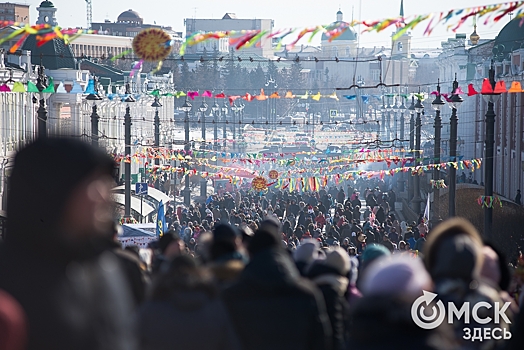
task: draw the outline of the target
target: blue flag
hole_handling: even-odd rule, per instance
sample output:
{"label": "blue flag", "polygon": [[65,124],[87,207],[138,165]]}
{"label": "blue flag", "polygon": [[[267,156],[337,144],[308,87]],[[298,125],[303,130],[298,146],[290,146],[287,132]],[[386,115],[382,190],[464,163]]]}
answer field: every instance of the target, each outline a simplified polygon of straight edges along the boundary
{"label": "blue flag", "polygon": [[166,224],[165,218],[164,205],[162,201],[161,200],[158,209],[157,219],[156,232],[157,237],[162,237],[166,229],[167,229]]}

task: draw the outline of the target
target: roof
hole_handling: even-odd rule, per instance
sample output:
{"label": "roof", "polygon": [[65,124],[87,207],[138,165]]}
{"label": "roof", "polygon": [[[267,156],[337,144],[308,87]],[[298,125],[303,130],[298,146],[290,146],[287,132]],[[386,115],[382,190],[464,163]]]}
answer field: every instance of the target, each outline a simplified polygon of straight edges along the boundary
{"label": "roof", "polygon": [[[158,203],[161,201],[165,204],[172,200],[169,196],[166,195],[162,192],[152,187],[148,187],[148,196],[152,198]],[[123,186],[119,186],[112,189],[113,192],[119,192],[125,190],[125,186],[121,185]],[[134,193],[134,188],[133,186],[132,191],[133,196],[135,196]]]}
{"label": "roof", "polygon": [[76,62],[70,46],[65,44],[63,40],[55,38],[41,46],[37,47],[35,35],[30,35],[23,45],[22,49],[25,50],[31,51],[31,64],[38,65],[42,64],[45,68],[53,70],[64,68],[76,69]]}
{"label": "roof", "polygon": [[128,10],[123,12],[118,16],[118,20],[123,19],[142,19],[142,18],[139,13],[131,9]]}
{"label": "roof", "polygon": [[222,19],[237,19],[237,17],[235,13],[226,13],[223,17]]}
{"label": "roof", "polygon": [[[142,216],[146,216],[154,212],[155,210],[152,206],[145,202],[146,201],[141,202],[141,200],[133,196],[131,198],[131,209],[133,210],[140,215],[141,213],[141,208],[142,210]],[[112,195],[115,202],[123,206],[125,205],[125,194],[113,193]]]}
{"label": "roof", "polygon": [[494,58],[498,60],[504,59],[507,54],[524,46],[524,27],[520,25],[522,20],[519,18],[515,18],[508,23],[504,26],[495,39],[493,50]]}
{"label": "roof", "polygon": [[48,8],[54,8],[54,4],[50,1],[46,0],[47,1],[43,1],[39,6],[39,7]]}
{"label": "roof", "polygon": [[[353,41],[357,40],[357,34],[351,27],[347,27],[347,28],[341,35],[334,39],[332,40],[335,41],[349,40]],[[323,33],[321,39],[323,41],[327,41],[328,37]],[[341,22],[339,21],[334,23],[334,25],[338,25],[342,23],[344,23],[349,26],[349,23],[345,22]]]}

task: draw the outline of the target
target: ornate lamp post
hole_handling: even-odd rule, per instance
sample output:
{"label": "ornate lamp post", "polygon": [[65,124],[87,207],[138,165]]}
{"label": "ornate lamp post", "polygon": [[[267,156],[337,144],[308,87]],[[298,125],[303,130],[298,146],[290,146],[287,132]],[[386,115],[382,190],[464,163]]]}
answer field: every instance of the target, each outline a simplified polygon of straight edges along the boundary
{"label": "ornate lamp post", "polygon": [[[159,101],[158,96],[154,96],[154,101],[151,105],[151,107],[155,108],[154,127],[154,145],[156,149],[157,151],[160,145],[160,127],[159,108],[163,106],[162,105]],[[155,157],[155,165],[159,165],[159,159]]]}
{"label": "ornate lamp post", "polygon": [[[187,155],[191,148],[190,142],[189,123],[189,113],[193,107],[189,102],[186,97],[185,103],[181,108],[185,113],[185,118],[184,122],[185,126],[185,144],[184,148]],[[185,187],[183,191],[184,203],[188,208],[190,204],[190,193],[191,195],[189,175],[186,171],[185,178]],[[186,162],[185,167],[187,171],[187,164]]]}
{"label": "ornate lamp post", "polygon": [[224,102],[224,103],[221,109],[224,123],[223,126],[223,151],[224,153],[226,149],[227,131],[227,118],[228,110],[229,110],[227,102]]}
{"label": "ornate lamp post", "polygon": [[217,124],[220,111],[220,107],[217,103],[215,98],[215,100],[213,106],[211,107],[213,114],[214,120],[213,118],[214,129],[214,133],[213,150],[216,152],[218,149],[218,140],[217,142],[218,136],[218,126]]}
{"label": "ornate lamp post", "polygon": [[91,123],[91,130],[92,136],[91,138],[93,146],[98,147],[99,143],[99,121],[100,117],[97,113],[97,108],[101,103],[103,99],[99,94],[98,87],[98,82],[95,76],[94,81],[94,93],[90,93],[86,98],[87,102],[92,104]]}
{"label": "ornate lamp post", "polygon": [[[414,96],[412,96],[411,100],[411,104],[409,108],[408,109],[410,116],[410,124],[409,135],[410,139],[409,144],[411,153],[414,149],[414,138],[415,118],[414,120],[415,111]],[[408,202],[409,200],[410,202],[414,195],[414,191],[413,187],[414,185],[413,176],[409,176],[408,179]]]}
{"label": "ornate lamp post", "polygon": [[38,68],[37,82],[36,86],[39,92],[39,98],[38,96],[39,103],[39,107],[37,111],[38,123],[38,138],[47,138],[47,121],[48,117],[47,115],[47,111],[45,107],[45,99],[49,98],[49,94],[43,91],[47,89],[47,77],[44,72],[45,69],[41,64]]}
{"label": "ornate lamp post", "polygon": [[236,119],[237,113],[239,110],[239,108],[235,101],[235,103],[231,107],[232,112],[233,111],[232,127],[232,131],[233,137],[232,135],[233,141],[233,148],[236,149]]}
{"label": "ornate lamp post", "polygon": [[[207,147],[206,142],[205,116],[205,112],[207,111],[208,107],[208,105],[203,101],[199,108],[200,113],[201,111],[202,127],[202,137],[203,141],[202,143],[204,154],[201,169],[203,174],[205,171],[205,160],[204,162]],[[200,196],[206,198],[207,196],[207,180],[202,176],[201,175],[200,186]]]}
{"label": "ornate lamp post", "polygon": [[[450,155],[451,161],[457,162],[457,143],[458,123],[457,110],[463,101],[460,95],[455,92],[458,88],[458,84],[456,74],[455,75],[455,79],[453,83],[453,88],[452,95],[450,103],[450,107],[452,108],[452,113],[450,119]],[[449,169],[449,212],[448,217],[454,217],[456,214],[456,168],[452,166]]]}
{"label": "ornate lamp post", "polygon": [[[415,128],[415,148],[414,152],[415,158],[415,166],[419,165],[420,152],[421,146],[421,114],[424,109],[420,99],[418,99],[415,105],[415,110],[417,115],[416,119]],[[422,201],[420,194],[420,177],[416,174],[413,180],[414,180],[414,194],[413,198],[411,202],[413,211],[418,214],[420,213],[420,204]]]}
{"label": "ornate lamp post", "polygon": [[[130,86],[128,82],[125,87],[125,93],[126,97],[122,100],[126,105],[125,113],[124,117],[125,135],[125,153],[128,157],[131,153],[131,121],[130,108],[133,103],[136,102],[131,93]],[[131,217],[131,162],[125,162],[124,172],[125,192],[125,211],[124,215],[126,219]]]}
{"label": "ornate lamp post", "polygon": [[[440,115],[441,109],[445,104],[441,97],[440,92],[440,85],[438,82],[437,89],[437,95],[432,103],[432,107],[435,111],[435,121],[434,125],[435,131],[434,143],[435,141],[434,150],[434,157],[433,162],[437,164],[440,163],[441,143],[441,139],[442,119]],[[439,214],[440,210],[440,201],[439,188],[435,186],[433,189],[434,196],[433,205],[433,216],[432,221],[434,226],[438,223],[440,216]],[[440,181],[440,169],[435,166],[433,177],[434,182]]]}
{"label": "ornate lamp post", "polygon": [[[494,104],[500,99],[500,94],[492,92],[481,92],[484,100],[488,103],[485,122],[486,122],[485,154],[484,164],[485,174],[485,196],[489,197],[493,196],[493,180],[494,164],[493,160],[494,156],[494,145],[495,119]],[[485,206],[484,225],[484,235],[488,240],[493,238],[492,229],[493,220],[492,215],[492,207]],[[495,71],[493,66],[493,62],[491,62],[491,66],[489,72],[489,83],[493,91],[495,88]]]}

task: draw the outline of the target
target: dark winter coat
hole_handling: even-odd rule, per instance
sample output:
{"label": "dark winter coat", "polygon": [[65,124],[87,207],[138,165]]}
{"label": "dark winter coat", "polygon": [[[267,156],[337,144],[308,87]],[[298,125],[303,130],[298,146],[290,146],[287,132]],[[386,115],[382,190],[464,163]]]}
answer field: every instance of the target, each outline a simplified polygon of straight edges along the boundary
{"label": "dark winter coat", "polygon": [[320,263],[314,263],[308,271],[308,276],[318,287],[321,291],[323,295],[332,330],[332,339],[333,349],[337,350],[345,349],[348,336],[349,324],[349,304],[344,296],[347,290],[349,282],[347,277],[341,276],[335,269]]}
{"label": "dark winter coat", "polygon": [[131,328],[132,301],[125,279],[118,261],[114,254],[109,251],[102,253],[91,253],[82,258],[62,260],[61,256],[50,257],[43,252],[40,256],[37,251],[28,252],[20,247],[6,244],[0,250],[0,288],[12,295],[21,305],[27,317],[29,342],[26,349],[51,350],[94,350],[99,349],[124,350],[136,348]]}
{"label": "dark winter coat", "polygon": [[350,319],[351,324],[348,350],[380,350],[384,349],[399,350],[417,350],[456,349],[452,341],[451,335],[443,329],[425,330],[417,326],[413,321],[411,315],[412,300],[403,300],[393,297],[372,295],[362,298],[351,304]]}
{"label": "dark winter coat", "polygon": [[145,302],[138,315],[138,331],[140,335],[140,350],[170,350],[174,349],[195,350],[235,350],[240,349],[239,341],[235,334],[226,310],[220,299],[211,297],[203,291],[176,291],[169,300]]}
{"label": "dark winter coat", "polygon": [[238,335],[239,335],[243,348],[251,350],[277,350],[330,349],[331,329],[321,293],[308,281],[301,278],[289,255],[285,251],[276,249],[267,249],[253,256],[251,260],[242,273],[238,282],[224,291],[223,297]]}

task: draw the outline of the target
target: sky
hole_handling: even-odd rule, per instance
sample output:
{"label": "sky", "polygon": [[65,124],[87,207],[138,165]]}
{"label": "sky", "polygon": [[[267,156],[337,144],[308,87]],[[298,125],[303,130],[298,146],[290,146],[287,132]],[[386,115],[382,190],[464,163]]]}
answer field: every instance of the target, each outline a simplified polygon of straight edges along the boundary
{"label": "sky", "polygon": [[[340,7],[344,15],[344,20],[350,21],[353,15],[355,19],[372,20],[398,16],[400,8],[400,0],[344,0],[332,1],[310,0],[265,0],[259,1],[221,0],[196,0],[192,1],[172,0],[138,0],[114,1],[92,0],[93,14],[93,22],[103,22],[106,18],[114,22],[122,11],[132,9],[140,13],[146,23],[154,23],[172,27],[177,31],[184,32],[184,18],[220,18],[227,12],[236,13],[238,18],[268,18],[274,20],[275,29],[293,27],[303,27],[322,24],[328,24],[336,20],[336,13]],[[452,10],[457,3],[463,8],[502,2],[498,0],[404,0],[405,16]],[[85,0],[51,0],[57,8],[57,21],[61,27],[86,27],[86,7]],[[428,22],[424,22],[412,31],[414,48],[440,48],[440,42],[455,36],[454,32],[446,30],[445,26],[438,26],[431,36],[422,36]],[[360,47],[367,47],[392,45],[390,38],[393,30],[388,29],[382,33],[363,33],[360,37]],[[490,23],[486,26],[479,20],[477,32],[483,39],[492,39],[509,20],[509,17],[494,25]],[[14,0],[12,1],[31,5],[31,23],[35,24],[37,17],[36,9],[42,0]],[[460,28],[458,33],[472,34],[473,22],[469,21]]]}

